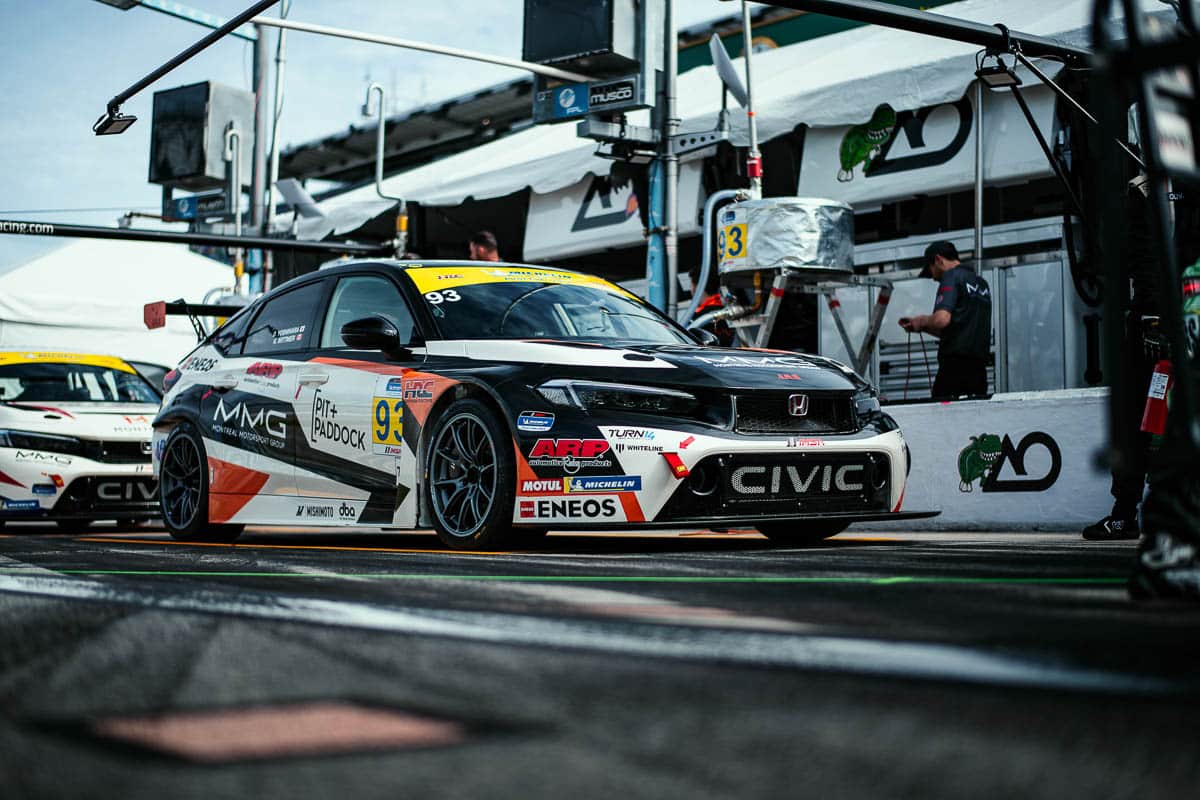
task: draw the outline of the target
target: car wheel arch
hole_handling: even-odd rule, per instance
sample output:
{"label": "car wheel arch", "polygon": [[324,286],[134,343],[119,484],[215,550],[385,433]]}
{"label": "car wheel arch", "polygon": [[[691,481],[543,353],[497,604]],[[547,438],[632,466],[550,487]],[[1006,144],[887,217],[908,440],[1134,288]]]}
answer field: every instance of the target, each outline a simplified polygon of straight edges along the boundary
{"label": "car wheel arch", "polygon": [[[424,485],[427,479],[429,437],[441,416],[458,400],[468,398],[477,399],[495,411],[504,422],[512,440],[516,441],[516,428],[510,412],[506,405],[491,386],[472,380],[463,380],[459,384],[444,392],[435,400],[422,427],[416,450],[417,462],[417,480],[418,498],[424,497]],[[430,524],[430,509],[426,508],[422,499],[418,511],[419,524],[423,527]]]}

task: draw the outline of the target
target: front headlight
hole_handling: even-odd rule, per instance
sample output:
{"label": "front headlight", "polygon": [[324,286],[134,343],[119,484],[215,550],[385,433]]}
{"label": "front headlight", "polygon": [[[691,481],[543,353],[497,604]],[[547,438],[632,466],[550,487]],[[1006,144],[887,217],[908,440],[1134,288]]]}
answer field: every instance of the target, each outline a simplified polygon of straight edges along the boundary
{"label": "front headlight", "polygon": [[6,447],[69,454],[79,454],[82,450],[82,441],[74,437],[8,429],[0,429],[0,447]]}
{"label": "front headlight", "polygon": [[550,403],[561,406],[571,406],[585,410],[613,410],[686,416],[694,412],[698,402],[695,396],[686,392],[654,387],[598,382],[555,379],[542,384],[535,389]]}

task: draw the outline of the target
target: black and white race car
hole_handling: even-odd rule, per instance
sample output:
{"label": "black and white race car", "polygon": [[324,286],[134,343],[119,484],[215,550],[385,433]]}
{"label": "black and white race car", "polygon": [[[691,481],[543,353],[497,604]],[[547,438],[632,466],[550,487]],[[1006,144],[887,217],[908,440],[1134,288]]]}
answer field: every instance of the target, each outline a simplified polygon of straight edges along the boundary
{"label": "black and white race car", "polygon": [[154,422],[154,472],[161,480],[162,517],[173,536],[186,540],[232,541],[246,525],[430,527],[452,548],[487,548],[537,536],[546,530],[751,525],[777,542],[801,543],[833,536],[855,521],[900,518],[908,465],[908,450],[894,421],[881,410],[871,387],[847,367],[816,355],[708,347],[631,293],[599,278],[567,271],[498,263],[361,261],[339,264],[281,285],[228,320],[166,377],[164,402]]}

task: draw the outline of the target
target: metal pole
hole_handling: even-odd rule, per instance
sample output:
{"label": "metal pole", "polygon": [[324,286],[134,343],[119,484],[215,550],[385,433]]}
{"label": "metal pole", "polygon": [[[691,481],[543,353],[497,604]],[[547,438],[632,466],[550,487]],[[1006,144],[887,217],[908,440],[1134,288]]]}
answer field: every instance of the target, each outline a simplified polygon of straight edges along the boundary
{"label": "metal pole", "polygon": [[[1013,54],[1018,61],[1061,98],[1070,104],[1092,124],[1099,125],[1098,121],[1090,112],[1048,76],[1031,60],[1022,53],[1018,51]],[[1140,157],[1122,141],[1118,140],[1115,142],[1136,162],[1144,169],[1144,163]]]}
{"label": "metal pole", "polygon": [[[242,232],[241,200],[242,184],[241,133],[231,122],[225,131],[225,158],[227,165],[232,163],[232,170],[233,174],[230,198],[234,223],[234,236],[240,240]],[[244,269],[242,248],[238,247],[235,251],[234,271],[237,291],[241,292]]]}
{"label": "metal pole", "polygon": [[[255,101],[254,108],[254,130],[251,184],[250,224],[255,231],[264,235],[267,233],[264,210],[264,184],[267,179],[266,148],[266,88],[268,55],[267,30],[261,26],[255,26],[257,37],[253,47],[252,81],[254,88]],[[262,276],[260,272],[254,282],[260,284],[251,288],[258,289],[261,284]],[[261,259],[253,259],[261,270]]]}
{"label": "metal pole", "polygon": [[247,247],[283,251],[370,256],[386,256],[392,252],[390,246],[330,241],[302,241],[291,239],[276,239],[260,237],[234,237],[218,234],[88,226],[15,220],[0,220],[0,234],[126,240],[226,247]]}
{"label": "metal pole", "polygon": [[1019,44],[1023,52],[1030,57],[1053,56],[1082,61],[1090,57],[1091,51],[1042,37],[1015,31],[1004,31],[997,27],[930,12],[913,10],[874,0],[768,0],[762,4],[837,17],[863,23],[895,28],[951,40],[959,41],[1007,53],[1010,44]]}
{"label": "metal pole", "polygon": [[677,313],[678,293],[678,156],[675,151],[674,138],[678,132],[680,123],[677,113],[678,48],[674,17],[674,0],[666,0],[664,28],[665,89],[664,94],[664,189],[665,223],[664,249],[666,273],[667,312],[674,319]]}
{"label": "metal pole", "polygon": [[748,0],[742,0],[742,18],[747,101],[746,110],[748,122],[749,148],[747,163],[747,172],[751,182],[751,193],[754,198],[762,198],[762,166],[758,143],[753,84],[751,64],[753,47],[752,38],[752,23]]}
{"label": "metal pole", "polygon": [[977,78],[975,96],[975,172],[974,195],[974,257],[977,267],[981,268],[983,257],[983,222],[984,200],[984,111],[983,107],[984,97],[983,82]]}
{"label": "metal pole", "polygon": [[560,80],[575,82],[587,82],[593,79],[585,75],[525,61],[486,54],[468,50],[391,37],[380,36],[368,33],[320,25],[266,17],[254,17],[252,21],[257,25],[265,25],[285,29],[349,39],[451,56],[520,69]]}
{"label": "metal pole", "polygon": [[395,247],[398,257],[402,257],[407,247],[407,214],[406,203],[403,197],[387,195],[383,188],[386,132],[386,120],[385,113],[386,107],[384,86],[373,82],[367,89],[363,109],[364,115],[369,115],[370,100],[372,92],[377,92],[379,100],[376,145],[375,186],[378,196],[386,200],[396,201],[398,205],[396,223],[396,234]]}
{"label": "metal pole", "polygon": [[[271,134],[269,177],[267,183],[267,198],[263,234],[269,236],[272,220],[275,213],[275,190],[278,179],[280,151],[279,128],[282,110],[285,57],[286,30],[279,29],[275,62],[275,77]],[[269,291],[273,284],[274,272],[273,254],[267,252],[264,258],[263,271],[263,291]],[[280,12],[285,18],[290,9],[291,0],[285,0]]]}
{"label": "metal pole", "polygon": [[256,16],[279,1],[277,0],[261,0],[252,6],[180,53],[108,101],[107,110],[110,115],[116,114],[123,103],[177,67]]}

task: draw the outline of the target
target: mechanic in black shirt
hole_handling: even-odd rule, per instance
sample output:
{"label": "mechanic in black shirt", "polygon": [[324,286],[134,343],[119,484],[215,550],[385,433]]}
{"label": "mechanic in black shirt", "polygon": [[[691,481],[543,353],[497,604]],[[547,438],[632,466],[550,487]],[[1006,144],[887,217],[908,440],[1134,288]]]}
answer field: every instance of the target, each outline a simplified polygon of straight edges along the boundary
{"label": "mechanic in black shirt", "polygon": [[934,399],[945,399],[968,395],[980,396],[988,394],[986,368],[989,360],[991,329],[991,293],[987,282],[968,267],[961,264],[958,252],[953,243],[944,240],[932,243],[925,250],[925,266],[920,275],[937,281],[939,285],[933,314],[900,319],[900,326],[910,332],[926,332],[940,339],[938,351],[938,371],[932,390]]}

